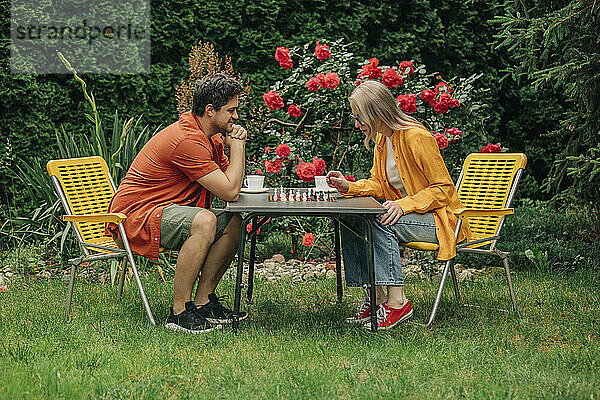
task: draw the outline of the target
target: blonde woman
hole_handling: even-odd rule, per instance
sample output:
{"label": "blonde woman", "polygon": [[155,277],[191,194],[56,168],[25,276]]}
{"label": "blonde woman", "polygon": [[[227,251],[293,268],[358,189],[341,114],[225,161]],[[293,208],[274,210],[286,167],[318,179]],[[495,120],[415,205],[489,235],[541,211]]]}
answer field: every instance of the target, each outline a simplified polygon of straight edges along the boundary
{"label": "blonde woman", "polygon": [[[340,171],[330,171],[327,175],[327,183],[346,196],[371,196],[384,200],[383,205],[388,211],[373,220],[373,232],[378,329],[389,329],[411,317],[413,313],[412,307],[404,292],[402,266],[398,244],[413,241],[421,241],[439,244],[438,260],[446,260],[455,256],[455,229],[458,221],[453,211],[461,207],[457,192],[440,153],[436,140],[416,119],[405,114],[396,106],[394,98],[387,87],[377,81],[365,81],[353,90],[349,100],[355,125],[365,136],[365,146],[369,146],[371,140],[375,143],[371,178],[348,182]],[[368,283],[367,259],[363,241],[342,226],[341,235],[347,286],[361,286]],[[370,328],[370,300],[367,296],[357,308],[356,314],[347,322],[359,322]],[[468,225],[463,223],[459,240],[469,235]],[[346,221],[355,227],[361,225],[360,221]],[[387,293],[382,289],[387,286]]]}

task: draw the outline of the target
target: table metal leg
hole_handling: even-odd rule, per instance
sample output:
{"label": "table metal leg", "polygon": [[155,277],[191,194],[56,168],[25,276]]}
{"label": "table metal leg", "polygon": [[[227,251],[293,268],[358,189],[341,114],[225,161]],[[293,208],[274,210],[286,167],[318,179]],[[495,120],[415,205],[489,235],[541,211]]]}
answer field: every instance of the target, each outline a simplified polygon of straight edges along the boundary
{"label": "table metal leg", "polygon": [[241,289],[243,274],[243,267],[244,255],[246,236],[246,226],[250,218],[251,217],[246,217],[242,222],[240,233],[240,239],[238,253],[238,260],[236,280],[235,294],[234,299],[234,314],[236,315],[232,324],[235,333],[237,333],[237,330],[239,322],[237,318],[237,314],[238,316],[240,311],[241,293]]}
{"label": "table metal leg", "polygon": [[338,303],[342,304],[343,288],[342,284],[341,267],[341,253],[340,230],[340,225],[338,219],[333,219],[334,227],[334,245],[335,253],[336,269],[337,285],[337,289]]}
{"label": "table metal leg", "polygon": [[374,263],[373,240],[372,228],[372,224],[370,220],[366,218],[363,219],[367,222],[366,227],[367,230],[366,235],[366,242],[368,253],[368,264],[369,282],[370,290],[371,312],[371,329],[373,332],[377,332],[378,328],[376,312],[376,289],[375,282]]}
{"label": "table metal leg", "polygon": [[[256,246],[257,236],[256,232],[251,238],[250,256],[249,263],[248,281],[247,296],[247,304],[253,304],[252,300],[253,290],[253,284],[255,257]],[[257,229],[258,218],[254,217],[252,220],[252,228]]]}

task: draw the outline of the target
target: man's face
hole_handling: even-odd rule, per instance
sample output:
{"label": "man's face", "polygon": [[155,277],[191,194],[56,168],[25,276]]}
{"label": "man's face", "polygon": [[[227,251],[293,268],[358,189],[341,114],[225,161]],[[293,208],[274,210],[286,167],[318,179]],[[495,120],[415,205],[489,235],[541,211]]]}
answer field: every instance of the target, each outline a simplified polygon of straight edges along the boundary
{"label": "man's face", "polygon": [[238,107],[238,96],[236,95],[226,104],[222,107],[221,107],[219,111],[215,111],[213,119],[216,131],[224,135],[232,131],[234,121],[238,119],[238,115],[237,111]]}

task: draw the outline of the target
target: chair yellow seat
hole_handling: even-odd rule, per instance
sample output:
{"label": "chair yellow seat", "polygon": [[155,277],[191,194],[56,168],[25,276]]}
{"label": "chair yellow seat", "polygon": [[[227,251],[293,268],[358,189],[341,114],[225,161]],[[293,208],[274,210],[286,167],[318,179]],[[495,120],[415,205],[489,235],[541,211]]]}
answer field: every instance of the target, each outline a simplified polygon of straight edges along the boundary
{"label": "chair yellow seat", "polygon": [[[457,253],[466,253],[494,255],[500,257],[504,265],[510,295],[514,311],[517,312],[517,304],[508,263],[510,253],[497,250],[496,245],[505,217],[514,213],[510,205],[514,196],[520,177],[526,165],[527,159],[524,153],[472,153],[466,158],[460,175],[456,184],[456,188],[463,207],[455,212],[459,220],[455,233],[455,238],[457,238],[463,220],[468,220],[471,232],[470,241],[461,243],[457,246]],[[422,325],[430,327],[434,320],[448,272],[451,274],[455,294],[459,304],[461,302],[456,275],[454,268],[454,258],[446,262],[432,310],[427,323]],[[429,251],[439,251],[439,245],[423,242],[408,242],[400,245],[413,249]]]}
{"label": "chair yellow seat", "polygon": [[[68,292],[66,304],[65,315],[69,317],[77,265],[83,261],[104,260],[114,258],[129,261],[145,309],[152,325],[156,325],[146,298],[131,249],[122,224],[127,218],[123,213],[108,213],[109,204],[115,193],[116,187],[111,177],[105,160],[97,156],[68,159],[50,160],[47,164],[47,169],[66,214],[62,219],[71,223],[82,251],[82,256],[68,260],[72,265]],[[105,236],[105,225],[109,222],[116,224],[118,228],[124,248],[120,247],[111,236]],[[125,262],[122,269],[119,284],[119,299],[122,293],[125,275]]]}
{"label": "chair yellow seat", "polygon": [[439,245],[437,244],[425,242],[421,242],[413,241],[415,242],[410,242],[402,244],[405,248],[406,247],[417,250],[430,251],[435,251],[439,250]]}

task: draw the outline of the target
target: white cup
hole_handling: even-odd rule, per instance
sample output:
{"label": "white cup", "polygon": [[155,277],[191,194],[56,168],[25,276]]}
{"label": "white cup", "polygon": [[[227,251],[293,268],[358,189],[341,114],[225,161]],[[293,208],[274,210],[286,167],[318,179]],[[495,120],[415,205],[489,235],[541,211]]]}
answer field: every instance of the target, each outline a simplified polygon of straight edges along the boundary
{"label": "white cup", "polygon": [[326,178],[326,176],[314,176],[315,186],[316,190],[320,190],[322,191],[329,190],[330,188],[327,183]]}
{"label": "white cup", "polygon": [[253,190],[259,190],[263,189],[264,180],[264,176],[262,175],[247,175],[245,179],[244,180],[244,184],[248,189]]}

